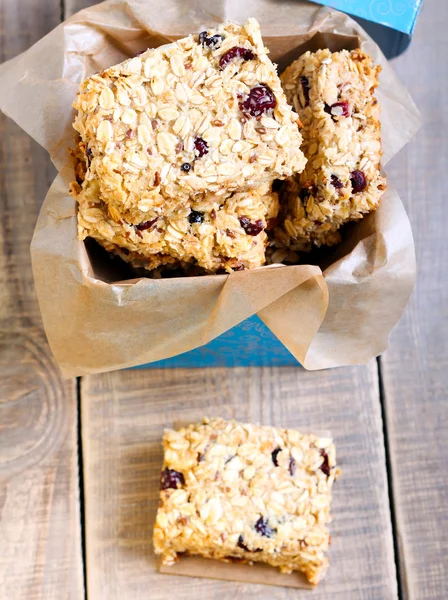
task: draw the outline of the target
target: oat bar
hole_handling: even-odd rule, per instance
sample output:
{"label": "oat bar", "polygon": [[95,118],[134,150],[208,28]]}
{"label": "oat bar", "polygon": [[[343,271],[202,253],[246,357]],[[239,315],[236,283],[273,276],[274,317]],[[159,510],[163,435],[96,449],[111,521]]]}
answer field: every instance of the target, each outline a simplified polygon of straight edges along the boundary
{"label": "oat bar", "polygon": [[380,136],[379,105],[374,95],[374,91],[378,83],[379,66],[375,66],[369,56],[359,50],[330,53],[329,49],[305,54],[289,66],[282,75],[281,79],[288,100],[298,113],[303,126],[301,130],[303,137],[302,149],[308,161],[304,172],[287,181],[282,196],[286,213],[283,224],[275,233],[275,245],[298,251],[309,250],[312,245],[332,245],[340,241],[338,229],[345,222],[359,219],[365,214],[377,208],[386,186],[384,177],[380,174],[381,143]]}
{"label": "oat bar", "polygon": [[107,205],[99,199],[99,185],[97,180],[91,180],[78,191],[78,237],[82,240],[89,236],[96,239],[105,249],[118,255],[133,266],[153,270],[166,265],[171,265],[181,262],[195,264],[206,272],[228,272],[259,267],[265,263],[266,230],[275,223],[279,207],[278,194],[268,191],[267,186],[244,192],[237,192],[221,196],[207,194],[180,206],[167,214],[150,211],[143,222],[136,225],[123,221],[116,221],[110,216]]}
{"label": "oat bar", "polygon": [[88,161],[86,180],[98,179],[100,198],[111,207],[117,220],[121,218],[135,224],[144,220],[144,214],[153,207],[162,206],[167,211],[194,196],[208,192],[222,194],[235,190],[243,191],[278,178],[282,179],[303,169],[305,160],[300,148],[301,136],[296,122],[297,116],[287,102],[274,66],[267,56],[257,22],[250,18],[244,26],[228,23],[155,49],[149,49],[140,55],[92,76],[82,83],[74,105],[77,112],[74,125],[85,144]]}
{"label": "oat bar", "polygon": [[317,584],[323,577],[328,565],[326,554],[329,542],[327,524],[330,520],[331,489],[336,475],[335,449],[331,438],[271,427],[216,420],[205,420],[201,423],[177,430],[166,430],[164,437],[164,465],[160,482],[160,501],[154,532],[155,552],[161,554],[164,565],[173,564],[184,553],[228,561],[262,562],[279,568],[283,572],[301,571],[312,584]]}

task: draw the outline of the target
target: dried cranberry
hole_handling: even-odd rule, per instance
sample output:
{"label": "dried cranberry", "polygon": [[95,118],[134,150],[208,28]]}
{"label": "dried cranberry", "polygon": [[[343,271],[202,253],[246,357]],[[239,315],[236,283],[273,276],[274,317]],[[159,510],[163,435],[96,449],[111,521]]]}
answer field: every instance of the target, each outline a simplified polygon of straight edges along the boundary
{"label": "dried cranberry", "polygon": [[155,224],[158,219],[158,217],[157,217],[153,219],[145,222],[139,223],[141,224],[136,225],[136,229],[140,231],[143,231],[149,229]]}
{"label": "dried cranberry", "polygon": [[271,453],[272,460],[275,466],[277,467],[279,466],[278,463],[277,457],[279,453],[280,453],[282,449],[278,447]]}
{"label": "dried cranberry", "polygon": [[305,100],[305,107],[309,105],[310,100],[309,91],[310,89],[308,77],[302,76],[300,78],[300,84],[301,84]]}
{"label": "dried cranberry", "polygon": [[198,223],[202,223],[203,221],[204,213],[202,212],[192,210],[189,215],[189,221],[191,224]]}
{"label": "dried cranberry", "polygon": [[263,550],[259,548],[252,550],[245,545],[244,540],[242,535],[240,535],[237,542],[237,546],[247,552],[260,552]]}
{"label": "dried cranberry", "polygon": [[363,172],[358,170],[354,170],[350,175],[350,178],[352,186],[353,193],[358,193],[364,190],[367,185],[367,181],[365,176]]}
{"label": "dried cranberry", "polygon": [[183,163],[181,166],[181,170],[184,172],[189,172],[191,170],[192,166],[190,163]]}
{"label": "dried cranberry", "polygon": [[268,85],[261,83],[251,89],[248,96],[241,105],[242,111],[253,117],[257,117],[272,109],[274,109],[277,103],[274,93]]}
{"label": "dried cranberry", "polygon": [[207,36],[207,31],[202,31],[204,32],[199,33],[198,40],[199,38],[199,43],[213,50],[219,48],[219,47],[224,39],[224,35],[216,34],[210,37]]}
{"label": "dried cranberry", "polygon": [[257,236],[265,227],[265,223],[261,220],[257,220],[253,223],[248,217],[244,216],[239,219],[242,227],[247,234],[253,236]]}
{"label": "dried cranberry", "polygon": [[331,183],[336,189],[340,189],[344,187],[344,185],[343,183],[336,175],[332,174],[331,177]]}
{"label": "dried cranberry", "polygon": [[172,489],[176,489],[184,485],[185,483],[183,474],[175,470],[166,468],[161,472],[160,485],[160,490]]}
{"label": "dried cranberry", "polygon": [[330,471],[329,460],[327,453],[322,449],[320,453],[324,460],[320,467],[321,471],[328,477],[330,475]]}
{"label": "dried cranberry", "polygon": [[146,52],[147,48],[145,49],[144,49],[140,51],[135,54],[135,57],[137,57],[141,55],[145,52]]}
{"label": "dried cranberry", "polygon": [[221,57],[219,64],[220,68],[223,69],[234,60],[238,58],[242,58],[245,62],[246,61],[256,58],[252,50],[242,47],[234,46],[224,54]]}
{"label": "dried cranberry", "polygon": [[291,476],[294,476],[296,469],[296,462],[294,458],[292,457],[290,457],[288,469]]}
{"label": "dried cranberry", "polygon": [[[335,120],[334,118],[339,116],[345,117],[349,117],[350,113],[349,106],[347,101],[340,101],[342,102],[337,102],[331,105],[325,104],[324,111],[332,116],[333,120]],[[339,113],[339,108],[343,109],[342,110],[341,114],[336,114]],[[335,114],[334,109],[337,109]]]}
{"label": "dried cranberry", "polygon": [[203,156],[208,153],[208,146],[207,142],[200,137],[197,137],[194,142],[195,153],[198,158],[199,158]]}
{"label": "dried cranberry", "polygon": [[255,530],[261,535],[269,538],[272,534],[276,533],[276,530],[270,527],[268,523],[268,518],[264,519],[261,515],[260,517],[255,524]]}
{"label": "dried cranberry", "polygon": [[278,226],[279,220],[278,218],[270,218],[272,219],[268,219],[266,225],[266,230],[269,231]]}

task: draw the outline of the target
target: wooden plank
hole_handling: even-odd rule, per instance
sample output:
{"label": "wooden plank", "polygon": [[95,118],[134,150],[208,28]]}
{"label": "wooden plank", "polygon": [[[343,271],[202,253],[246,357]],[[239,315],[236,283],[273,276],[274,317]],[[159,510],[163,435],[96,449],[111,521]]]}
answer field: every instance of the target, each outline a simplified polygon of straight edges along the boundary
{"label": "wooden plank", "polygon": [[447,114],[448,74],[445,57],[448,51],[446,28],[448,21],[448,3],[435,0],[426,0],[416,28],[415,37],[407,53],[395,62],[395,67],[423,113],[424,126],[415,140],[393,163],[389,172],[406,205],[412,222],[417,251],[418,277],[416,289],[403,319],[392,335],[389,349],[382,358],[388,434],[390,446],[397,531],[399,540],[401,576],[404,597],[414,600],[446,599],[448,595],[447,571],[448,561],[448,518],[447,511],[448,489],[447,467],[448,459],[448,403],[447,399],[448,369],[448,281],[447,277],[448,247],[446,240],[446,165],[448,158]]}
{"label": "wooden plank", "polygon": [[98,3],[94,0],[63,0],[64,12],[64,18],[66,19],[68,18],[77,12],[83,9]]}
{"label": "wooden plank", "polygon": [[[19,600],[59,600],[67,598],[77,600],[83,597],[83,583],[81,554],[77,454],[77,405],[75,381],[62,382],[50,354],[43,332],[33,285],[29,252],[29,244],[39,208],[54,173],[47,155],[10,121],[0,115],[0,435],[0,598]],[[57,24],[60,16],[59,0],[29,1],[25,4],[2,0],[0,9],[1,62],[23,51]]]}
{"label": "wooden plank", "polygon": [[130,370],[82,378],[82,410],[86,513],[87,586],[88,597],[98,600],[163,600],[169,595],[184,600],[255,597],[261,600],[305,597],[310,592],[265,586],[162,575],[157,572],[151,538],[158,496],[158,481],[162,458],[161,437],[164,428],[176,422],[196,421],[206,415],[316,430],[331,429],[335,437],[339,460],[343,473],[334,490],[334,520],[332,527],[331,567],[327,578],[313,594],[314,599],[394,599],[397,595],[376,363],[372,361],[368,366],[325,371],[315,374],[296,368]]}

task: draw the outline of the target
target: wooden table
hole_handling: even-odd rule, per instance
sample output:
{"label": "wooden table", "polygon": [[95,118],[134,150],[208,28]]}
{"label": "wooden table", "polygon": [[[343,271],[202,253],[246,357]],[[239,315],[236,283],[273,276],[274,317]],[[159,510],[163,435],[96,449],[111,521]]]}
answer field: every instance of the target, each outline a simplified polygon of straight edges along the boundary
{"label": "wooden table", "polygon": [[[151,548],[151,533],[156,505],[161,429],[172,421],[174,408],[181,402],[185,419],[197,419],[205,413],[291,426],[329,428],[335,433],[343,476],[335,490],[331,571],[312,599],[448,599],[447,567],[448,563],[448,414],[447,399],[448,343],[448,249],[445,241],[448,119],[448,2],[426,0],[410,50],[393,64],[423,112],[425,124],[415,140],[393,161],[388,173],[405,201],[413,225],[419,269],[418,283],[404,316],[392,335],[389,349],[382,357],[363,366],[312,373],[293,368],[122,371],[62,382],[44,337],[31,274],[29,244],[39,207],[55,173],[45,153],[9,120],[1,116],[0,192],[1,196],[0,252],[0,600],[81,600],[156,600],[176,597],[182,600],[248,598],[283,600],[310,597],[311,593],[272,587],[157,575]],[[22,52],[66,17],[90,3],[86,0],[0,0],[1,61]],[[151,403],[151,417],[145,409]]]}

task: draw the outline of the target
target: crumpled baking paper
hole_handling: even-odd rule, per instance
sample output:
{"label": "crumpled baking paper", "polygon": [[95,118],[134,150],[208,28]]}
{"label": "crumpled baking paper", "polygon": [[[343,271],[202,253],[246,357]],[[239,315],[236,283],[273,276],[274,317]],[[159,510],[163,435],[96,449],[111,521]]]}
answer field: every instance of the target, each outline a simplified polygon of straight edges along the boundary
{"label": "crumpled baking paper", "polygon": [[125,280],[112,261],[91,251],[76,236],[76,204],[66,191],[73,176],[73,165],[68,159],[68,149],[74,142],[72,103],[80,83],[92,73],[112,65],[148,47],[157,46],[227,19],[241,21],[253,15],[260,23],[264,41],[280,71],[306,50],[327,47],[333,50],[361,46],[383,67],[377,96],[382,106],[383,165],[412,138],[419,126],[419,112],[377,46],[354,21],[342,13],[297,0],[191,0],[187,2],[172,0],[110,0],[75,14],[24,53],[0,66],[0,109],[47,149],[59,172],[43,204],[31,246],[33,271],[46,333],[56,360],[65,376],[82,375],[128,367],[177,355],[206,343],[256,312],[306,369],[318,369],[366,362],[386,349],[389,332],[401,316],[415,280],[415,257],[411,228],[402,203],[390,184],[378,210],[362,221],[347,227],[342,245],[318,257],[316,265],[274,266],[224,275],[156,280],[142,278]]}

